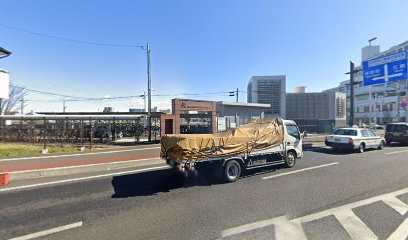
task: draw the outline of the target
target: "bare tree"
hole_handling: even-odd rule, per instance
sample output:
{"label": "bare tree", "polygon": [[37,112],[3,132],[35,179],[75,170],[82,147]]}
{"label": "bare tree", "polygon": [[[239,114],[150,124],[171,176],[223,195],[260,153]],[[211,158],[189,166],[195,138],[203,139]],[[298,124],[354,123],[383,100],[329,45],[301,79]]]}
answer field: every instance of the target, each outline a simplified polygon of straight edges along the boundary
{"label": "bare tree", "polygon": [[1,103],[0,101],[1,106],[0,108],[2,112],[0,112],[1,113],[8,113],[17,111],[21,109],[21,104],[19,104],[21,99],[22,100],[28,94],[27,90],[23,87],[18,86],[16,85],[10,84],[9,93],[9,99],[1,99]]}

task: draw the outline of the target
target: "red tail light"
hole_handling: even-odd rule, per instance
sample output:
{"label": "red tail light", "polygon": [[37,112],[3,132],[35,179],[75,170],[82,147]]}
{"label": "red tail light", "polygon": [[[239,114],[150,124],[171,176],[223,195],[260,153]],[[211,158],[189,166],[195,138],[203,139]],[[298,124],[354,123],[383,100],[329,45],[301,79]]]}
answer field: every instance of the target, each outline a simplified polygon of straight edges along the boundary
{"label": "red tail light", "polygon": [[185,165],[185,169],[188,170],[192,167],[191,166],[190,163],[186,163]]}
{"label": "red tail light", "polygon": [[351,138],[349,138],[348,144],[353,144],[353,139]]}

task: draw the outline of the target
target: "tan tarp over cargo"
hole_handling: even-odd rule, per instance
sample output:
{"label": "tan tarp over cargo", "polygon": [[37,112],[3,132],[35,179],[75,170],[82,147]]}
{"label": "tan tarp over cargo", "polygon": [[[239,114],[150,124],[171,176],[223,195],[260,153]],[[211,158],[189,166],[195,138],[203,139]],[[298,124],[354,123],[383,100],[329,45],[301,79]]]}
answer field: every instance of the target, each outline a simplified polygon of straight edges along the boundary
{"label": "tan tarp over cargo", "polygon": [[283,142],[284,137],[282,124],[279,120],[259,121],[259,120],[234,129],[231,129],[225,132],[212,134],[182,134],[166,135],[161,138],[161,157],[174,160],[179,160],[183,161],[190,160],[197,160],[211,158],[223,157],[237,154],[254,152],[279,145]]}

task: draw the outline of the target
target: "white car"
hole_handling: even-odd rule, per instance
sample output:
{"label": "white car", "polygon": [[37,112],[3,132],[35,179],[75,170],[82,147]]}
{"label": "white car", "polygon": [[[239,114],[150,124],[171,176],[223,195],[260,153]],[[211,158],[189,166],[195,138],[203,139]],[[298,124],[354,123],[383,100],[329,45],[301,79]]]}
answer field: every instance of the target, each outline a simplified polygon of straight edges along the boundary
{"label": "white car", "polygon": [[366,149],[371,148],[376,148],[381,150],[385,145],[385,141],[384,137],[376,135],[372,130],[360,128],[340,128],[335,131],[333,135],[328,135],[325,140],[325,145],[333,148],[333,150],[356,150],[362,154]]}

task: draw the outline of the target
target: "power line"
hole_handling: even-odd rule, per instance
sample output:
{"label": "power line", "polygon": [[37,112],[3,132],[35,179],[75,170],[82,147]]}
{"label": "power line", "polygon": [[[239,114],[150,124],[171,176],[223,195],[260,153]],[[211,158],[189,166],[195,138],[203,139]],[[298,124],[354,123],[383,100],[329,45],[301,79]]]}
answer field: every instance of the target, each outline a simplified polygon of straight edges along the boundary
{"label": "power line", "polygon": [[110,47],[134,48],[142,48],[145,46],[137,45],[131,45],[119,44],[103,43],[97,42],[85,41],[74,39],[61,37],[43,33],[31,31],[23,29],[0,23],[0,26],[6,28],[17,31],[33,35],[49,38],[64,41],[75,43],[91,45],[103,46]]}
{"label": "power line", "polygon": [[[117,100],[134,98],[138,98],[144,95],[143,94],[137,95],[124,96],[108,97],[84,97],[68,95],[50,92],[33,89],[10,84],[11,87],[23,89],[28,91],[46,95],[61,97],[68,98],[72,99],[54,100],[50,100],[28,99],[24,100],[27,102],[61,102],[63,101],[68,102],[72,102],[95,101],[102,101]],[[195,93],[191,93],[169,94],[157,94],[151,95],[158,97],[166,97],[189,96],[215,96],[213,95],[222,96],[228,96],[228,91],[223,92],[213,92]]]}
{"label": "power line", "polygon": [[22,89],[26,90],[30,92],[34,92],[47,95],[57,96],[62,97],[72,98],[87,99],[83,97],[82,97],[66,95],[60,94],[49,92],[37,90],[24,87],[21,87],[16,85],[10,84],[11,87]]}

